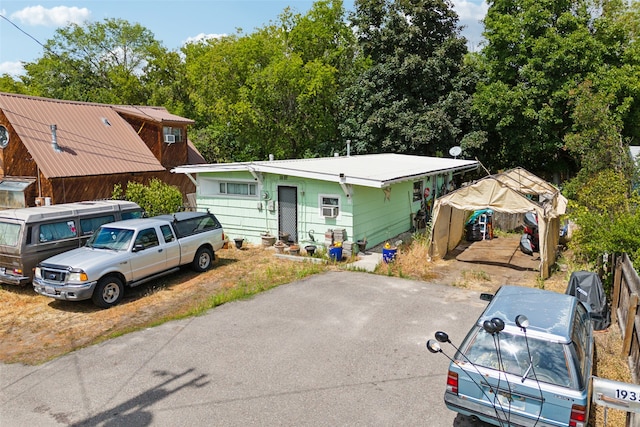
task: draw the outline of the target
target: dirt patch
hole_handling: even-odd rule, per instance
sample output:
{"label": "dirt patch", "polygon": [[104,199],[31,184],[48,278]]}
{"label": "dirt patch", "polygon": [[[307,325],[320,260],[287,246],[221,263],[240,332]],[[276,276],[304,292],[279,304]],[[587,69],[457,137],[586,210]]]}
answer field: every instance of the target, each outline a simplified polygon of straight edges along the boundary
{"label": "dirt patch", "polygon": [[547,283],[558,279],[553,277],[544,281],[540,278],[539,267],[540,260],[538,252],[532,256],[522,253],[519,249],[519,235],[507,235],[489,240],[473,242],[462,242],[442,260],[436,260],[433,264],[433,270],[439,282],[453,286],[489,292],[495,292],[501,286],[505,284],[547,288]]}
{"label": "dirt patch", "polygon": [[277,282],[269,277],[274,276],[291,281],[297,277],[303,263],[292,263],[277,259],[271,250],[256,246],[239,250],[234,248],[218,251],[214,268],[199,275],[186,268],[177,273],[132,289],[128,289],[123,300],[118,306],[105,310],[97,308],[90,300],[77,302],[58,301],[36,294],[30,286],[23,288],[7,285],[0,286],[0,334],[3,338],[0,342],[0,362],[13,363],[37,364],[79,348],[134,330],[155,325],[169,319],[197,313],[199,308],[208,305],[212,296],[234,287],[243,286],[252,281],[270,283]]}

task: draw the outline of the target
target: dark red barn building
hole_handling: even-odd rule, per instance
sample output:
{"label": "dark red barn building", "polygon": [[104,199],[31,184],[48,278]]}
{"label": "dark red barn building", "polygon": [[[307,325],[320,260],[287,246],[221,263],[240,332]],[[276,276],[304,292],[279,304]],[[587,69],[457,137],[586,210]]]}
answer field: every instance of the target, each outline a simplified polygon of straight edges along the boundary
{"label": "dark red barn building", "polygon": [[180,188],[186,203],[187,195],[195,192],[195,185],[186,175],[170,173],[171,168],[182,165],[205,163],[197,149],[188,141],[187,128],[194,121],[168,113],[165,108],[158,107],[110,105],[59,100],[12,94],[0,92],[0,208],[31,206],[110,198],[115,184],[120,184],[124,187],[131,181],[146,184],[152,177]]}

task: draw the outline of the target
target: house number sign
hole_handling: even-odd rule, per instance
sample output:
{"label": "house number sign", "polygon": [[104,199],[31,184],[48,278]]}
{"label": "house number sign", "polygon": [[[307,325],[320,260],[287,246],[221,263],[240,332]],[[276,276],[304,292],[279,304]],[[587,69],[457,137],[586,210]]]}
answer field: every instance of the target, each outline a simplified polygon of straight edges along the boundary
{"label": "house number sign", "polygon": [[640,413],[640,385],[620,382],[601,378],[593,376],[593,389],[592,400],[595,404],[606,407],[620,410],[628,412]]}

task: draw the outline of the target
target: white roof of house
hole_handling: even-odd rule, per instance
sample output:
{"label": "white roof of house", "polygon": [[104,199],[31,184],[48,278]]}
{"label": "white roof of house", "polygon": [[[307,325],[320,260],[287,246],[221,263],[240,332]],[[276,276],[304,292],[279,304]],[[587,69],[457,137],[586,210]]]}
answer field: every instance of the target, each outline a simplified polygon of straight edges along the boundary
{"label": "white roof of house", "polygon": [[360,155],[319,158],[230,163],[191,165],[182,166],[174,168],[171,172],[188,174],[214,172],[249,171],[255,174],[266,173],[284,175],[378,188],[383,188],[395,183],[448,172],[461,172],[478,169],[478,161],[395,154],[370,154]]}

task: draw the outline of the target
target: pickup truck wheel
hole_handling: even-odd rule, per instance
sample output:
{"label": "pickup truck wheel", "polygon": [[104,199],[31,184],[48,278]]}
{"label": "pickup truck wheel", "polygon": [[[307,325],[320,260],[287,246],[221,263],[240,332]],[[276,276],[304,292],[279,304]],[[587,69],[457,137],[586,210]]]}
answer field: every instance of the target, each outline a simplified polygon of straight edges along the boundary
{"label": "pickup truck wheel", "polygon": [[123,296],[124,291],[124,287],[120,279],[114,276],[108,276],[100,279],[97,284],[92,297],[93,303],[99,307],[104,308],[109,308],[119,303]]}
{"label": "pickup truck wheel", "polygon": [[194,258],[192,265],[193,269],[198,272],[202,272],[206,271],[210,269],[213,261],[213,253],[211,249],[204,247],[198,249]]}

